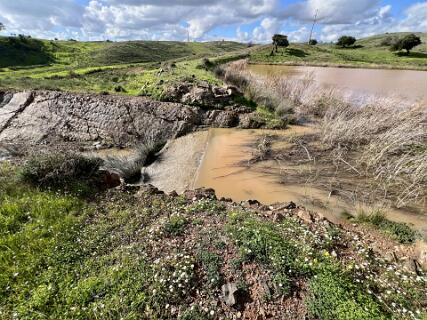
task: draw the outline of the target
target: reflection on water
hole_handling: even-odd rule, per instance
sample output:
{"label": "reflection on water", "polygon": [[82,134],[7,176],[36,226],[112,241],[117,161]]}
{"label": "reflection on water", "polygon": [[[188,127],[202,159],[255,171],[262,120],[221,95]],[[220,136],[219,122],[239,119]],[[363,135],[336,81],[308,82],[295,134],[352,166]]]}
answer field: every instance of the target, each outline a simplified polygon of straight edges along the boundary
{"label": "reflection on water", "polygon": [[306,78],[308,74],[319,84],[336,87],[349,90],[354,92],[367,93],[382,95],[395,95],[412,98],[423,98],[427,97],[427,71],[368,69],[334,68],[295,66],[261,65],[250,65],[250,70],[257,74],[264,75],[278,75],[287,77],[293,79],[301,79]]}
{"label": "reflection on water", "polygon": [[[292,129],[281,131],[225,129],[210,129],[209,133],[207,150],[195,181],[195,188],[206,187],[215,189],[217,196],[231,198],[235,201],[254,199],[266,204],[270,204],[278,202],[288,202],[292,201],[323,214],[332,221],[337,222],[342,221],[342,212],[346,211],[354,214],[359,204],[345,202],[337,196],[330,195],[328,191],[311,186],[303,181],[296,183],[283,184],[281,181],[284,175],[293,173],[286,165],[277,161],[264,161],[251,166],[244,165],[250,158],[254,150],[253,141],[258,137],[266,134],[281,135],[296,135],[313,131],[308,127],[292,127]],[[402,210],[388,209],[387,214],[391,220],[413,224],[418,229],[427,235],[427,216],[416,214]]]}

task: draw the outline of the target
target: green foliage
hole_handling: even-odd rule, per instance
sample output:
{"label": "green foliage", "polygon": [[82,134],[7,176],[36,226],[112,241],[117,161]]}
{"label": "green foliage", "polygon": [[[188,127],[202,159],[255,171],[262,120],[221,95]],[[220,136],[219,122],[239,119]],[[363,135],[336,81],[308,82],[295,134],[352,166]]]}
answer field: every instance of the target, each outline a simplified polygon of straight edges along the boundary
{"label": "green foliage", "polygon": [[189,223],[188,219],[180,215],[172,215],[169,219],[164,226],[164,230],[168,236],[179,236],[184,234],[185,230],[186,227]]}
{"label": "green foliage", "polygon": [[224,261],[220,256],[203,248],[199,251],[198,256],[199,261],[200,261],[207,278],[209,285],[215,288],[220,286],[222,282],[222,277],[220,271]]}
{"label": "green foliage", "polygon": [[318,41],[316,39],[312,39],[309,41],[309,45],[310,45],[314,46],[318,44]]}
{"label": "green foliage", "polygon": [[419,69],[423,70],[427,69],[427,33],[416,33],[416,36],[420,37],[422,44],[414,48],[410,55],[400,56],[395,54],[389,50],[389,45],[386,46],[381,44],[388,38],[393,39],[403,37],[410,33],[397,33],[391,34],[379,35],[363,39],[358,39],[355,47],[350,50],[331,44],[320,44],[313,46],[306,44],[299,44],[293,43],[287,50],[283,50],[280,55],[270,55],[271,51],[271,45],[260,46],[250,52],[250,63],[287,64],[296,64],[320,66],[336,66],[371,67],[374,65],[378,67]]}
{"label": "green foliage", "polygon": [[420,37],[414,34],[411,34],[407,35],[402,38],[395,41],[391,44],[390,49],[392,51],[397,51],[406,50],[407,54],[409,54],[412,49],[422,44],[422,42]]}
{"label": "green foliage", "polygon": [[401,243],[406,244],[415,242],[419,236],[417,232],[411,229],[407,224],[403,223],[394,222],[386,219],[386,217],[384,213],[378,210],[376,210],[369,214],[362,212],[356,217],[356,222],[369,224],[375,227],[389,235]]}
{"label": "green foliage", "polygon": [[377,319],[387,319],[377,302],[361,287],[357,286],[354,282],[338,269],[331,268],[330,270],[326,270],[311,279],[309,283],[309,290],[310,296],[307,304],[310,315],[315,318],[327,320],[354,320]]}
{"label": "green foliage", "polygon": [[275,34],[272,38],[274,49],[277,54],[278,51],[278,47],[283,47],[285,48],[289,46],[289,41],[287,35]]}
{"label": "green foliage", "polygon": [[349,47],[355,44],[356,40],[356,38],[351,36],[342,36],[338,39],[337,44],[337,45],[343,48],[348,47]]}
{"label": "green foliage", "polygon": [[6,67],[17,66],[43,65],[53,62],[53,57],[47,49],[45,43],[39,40],[28,37],[26,36],[20,35],[17,37],[0,37],[0,50],[1,54],[0,59],[0,68]]}
{"label": "green foliage", "polygon": [[89,188],[97,185],[98,170],[102,164],[102,160],[95,158],[90,158],[73,153],[58,153],[35,155],[25,163],[21,173],[23,181],[43,188],[58,189],[84,193]]}

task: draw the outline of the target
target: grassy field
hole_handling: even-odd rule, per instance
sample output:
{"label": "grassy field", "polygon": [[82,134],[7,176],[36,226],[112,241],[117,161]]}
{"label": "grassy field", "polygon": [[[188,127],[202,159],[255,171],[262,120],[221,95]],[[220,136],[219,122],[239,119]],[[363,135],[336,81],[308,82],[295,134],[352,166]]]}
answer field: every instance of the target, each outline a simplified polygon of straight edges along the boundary
{"label": "grassy field", "polygon": [[[426,277],[402,270],[398,265],[386,261],[369,250],[367,242],[334,226],[321,223],[306,225],[294,216],[285,216],[282,221],[275,222],[251,209],[194,195],[173,197],[150,193],[114,190],[107,192],[91,188],[90,197],[61,189],[61,182],[68,186],[70,181],[90,186],[82,177],[91,177],[95,164],[68,156],[66,160],[78,167],[63,181],[64,175],[57,176],[37,170],[37,157],[21,169],[5,163],[0,165],[0,319],[175,319],[188,320],[224,318],[229,319],[244,315],[255,317],[253,306],[261,306],[279,318],[286,318],[286,312],[293,312],[293,316],[326,319],[399,319],[420,318],[424,316]],[[221,288],[231,279],[237,284],[239,297],[249,297],[239,301],[235,308],[227,307],[222,301]],[[34,183],[35,172],[42,185]],[[46,185],[46,177],[56,184]],[[64,169],[60,160],[57,165]]]}
{"label": "grassy field", "polygon": [[409,56],[402,55],[391,52],[387,46],[383,46],[382,43],[386,38],[395,36],[400,37],[405,35],[403,32],[398,34],[392,34],[380,35],[358,40],[354,48],[339,48],[333,44],[320,44],[316,46],[310,46],[306,44],[291,44],[287,49],[279,49],[279,53],[270,57],[271,49],[271,45],[261,47],[252,53],[250,59],[251,63],[302,65],[335,66],[362,67],[400,68],[405,69],[416,69],[427,70],[427,34],[423,33],[418,33],[422,40],[423,44],[415,48]]}
{"label": "grassy field", "polygon": [[172,81],[181,81],[187,79],[193,79],[218,83],[211,73],[197,67],[202,57],[216,57],[242,51],[246,46],[242,44],[231,42],[190,43],[176,42],[156,42],[146,41],[113,43],[109,42],[44,41],[28,38],[0,38],[0,49],[3,50],[0,60],[0,88],[7,89],[44,89],[83,92],[99,92],[119,93],[133,95],[148,95],[159,97],[165,85]]}

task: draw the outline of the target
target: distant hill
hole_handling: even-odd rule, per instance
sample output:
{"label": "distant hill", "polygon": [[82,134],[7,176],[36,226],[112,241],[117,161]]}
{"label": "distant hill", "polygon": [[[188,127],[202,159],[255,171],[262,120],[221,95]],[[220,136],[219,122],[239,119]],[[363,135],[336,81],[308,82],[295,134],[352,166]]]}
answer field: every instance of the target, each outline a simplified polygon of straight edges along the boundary
{"label": "distant hill", "polygon": [[51,64],[52,63],[56,64],[86,66],[100,66],[116,64],[131,63],[157,62],[188,57],[197,57],[217,55],[242,49],[246,47],[246,45],[234,42],[217,42],[195,43],[173,42],[142,41],[120,42],[89,42],[67,41],[54,41],[34,39],[27,37],[19,36],[21,37],[0,37],[0,68],[9,67],[19,67]]}
{"label": "distant hill", "polygon": [[369,37],[357,40],[354,48],[340,48],[333,44],[321,44],[314,46],[310,46],[306,44],[298,43],[291,44],[289,48],[280,50],[278,54],[271,56],[271,45],[261,46],[251,54],[251,62],[256,63],[285,64],[296,65],[342,66],[361,67],[378,67],[393,68],[416,69],[427,70],[427,33],[414,33],[421,38],[423,44],[415,48],[409,56],[400,55],[390,51],[386,40],[402,37],[411,33],[389,33]]}

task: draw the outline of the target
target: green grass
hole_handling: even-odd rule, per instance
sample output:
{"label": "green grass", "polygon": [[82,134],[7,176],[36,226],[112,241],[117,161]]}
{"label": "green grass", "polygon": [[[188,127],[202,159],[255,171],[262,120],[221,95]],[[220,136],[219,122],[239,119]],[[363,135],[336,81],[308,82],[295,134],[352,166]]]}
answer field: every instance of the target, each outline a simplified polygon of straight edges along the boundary
{"label": "green grass", "polygon": [[[231,53],[245,49],[245,45],[233,42],[218,42],[196,43],[144,41],[122,42],[94,42],[52,41],[22,38],[10,38],[0,37],[0,48],[6,53],[0,57],[0,89],[42,89],[78,92],[90,92],[99,93],[103,92],[160,97],[163,90],[163,85],[171,81],[179,81],[187,79],[219,83],[209,71],[196,68],[202,57],[229,57]],[[20,45],[13,45],[14,41],[18,41]],[[159,73],[160,69],[165,72]]]}
{"label": "green grass", "polygon": [[404,223],[400,223],[387,220],[385,214],[380,211],[374,211],[370,213],[360,212],[355,219],[356,222],[370,225],[390,236],[401,243],[413,243],[419,238],[419,234],[415,231],[408,225]]}
{"label": "green grass", "polygon": [[278,54],[270,57],[271,46],[264,46],[252,52],[250,59],[251,63],[283,64],[296,65],[340,66],[359,67],[373,67],[392,68],[415,69],[427,70],[427,34],[423,33],[418,33],[424,43],[420,46],[415,48],[410,56],[401,55],[389,51],[389,47],[380,45],[385,38],[392,36],[402,36],[406,33],[399,34],[386,34],[358,40],[355,48],[349,48],[343,49],[331,44],[320,44],[316,46],[311,46],[304,44],[291,44],[287,49],[280,49]]}
{"label": "green grass", "polygon": [[[256,303],[276,305],[285,300],[301,297],[300,303],[306,304],[310,317],[324,319],[379,319],[388,318],[405,319],[402,310],[422,310],[426,279],[403,271],[398,273],[379,257],[373,255],[360,240],[356,241],[336,227],[319,224],[307,226],[294,217],[286,217],[281,223],[275,223],[237,205],[228,206],[213,199],[190,200],[182,197],[125,192],[117,190],[95,194],[91,200],[70,195],[58,190],[42,190],[23,182],[19,169],[3,162],[0,166],[0,319],[212,319],[217,315],[226,318],[220,302],[220,285],[232,278],[248,293],[255,288],[244,281],[259,273],[271,289],[270,295],[259,299]],[[331,255],[336,249],[339,255]],[[197,218],[199,223],[190,223]]]}

